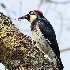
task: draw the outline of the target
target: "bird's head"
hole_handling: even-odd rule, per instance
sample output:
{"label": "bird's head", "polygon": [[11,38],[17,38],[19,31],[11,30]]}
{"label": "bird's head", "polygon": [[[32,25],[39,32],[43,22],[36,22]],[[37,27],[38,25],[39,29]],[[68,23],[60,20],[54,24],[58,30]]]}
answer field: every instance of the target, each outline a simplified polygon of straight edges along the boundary
{"label": "bird's head", "polygon": [[35,11],[30,11],[27,15],[17,18],[20,19],[26,19],[31,23],[35,20],[41,17],[42,15],[43,17],[43,13],[42,12],[38,10],[33,10]]}

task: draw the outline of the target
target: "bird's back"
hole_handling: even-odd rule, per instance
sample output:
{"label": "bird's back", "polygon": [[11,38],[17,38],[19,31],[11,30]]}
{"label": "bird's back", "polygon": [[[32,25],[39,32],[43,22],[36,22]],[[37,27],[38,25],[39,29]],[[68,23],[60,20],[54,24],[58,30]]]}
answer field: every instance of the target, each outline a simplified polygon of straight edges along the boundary
{"label": "bird's back", "polygon": [[[32,24],[32,28],[34,28],[31,30],[35,30],[39,28],[39,29],[42,34],[44,38],[49,40],[51,44],[50,45],[50,46],[53,50],[56,55],[60,56],[60,53],[58,45],[56,38],[55,32],[52,26],[49,21],[45,18],[46,19],[41,18],[39,19],[38,19]],[[37,25],[38,28],[36,28]],[[33,26],[33,24],[34,24],[34,25]],[[40,34],[39,33],[39,35],[40,35]]]}

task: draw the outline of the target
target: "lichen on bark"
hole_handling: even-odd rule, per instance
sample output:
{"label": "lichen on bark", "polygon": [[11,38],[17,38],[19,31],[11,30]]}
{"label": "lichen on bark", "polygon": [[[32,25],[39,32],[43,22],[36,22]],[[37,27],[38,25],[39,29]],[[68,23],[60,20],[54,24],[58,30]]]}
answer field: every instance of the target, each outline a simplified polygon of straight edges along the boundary
{"label": "lichen on bark", "polygon": [[15,25],[14,25],[9,17],[0,12],[0,63],[1,63],[5,66],[7,66],[5,67],[9,70],[57,70],[57,69],[53,63],[52,61],[47,58],[44,57],[44,53],[38,49],[35,43],[35,41],[33,41],[31,37],[26,35],[25,35],[19,31],[20,30],[16,28]]}

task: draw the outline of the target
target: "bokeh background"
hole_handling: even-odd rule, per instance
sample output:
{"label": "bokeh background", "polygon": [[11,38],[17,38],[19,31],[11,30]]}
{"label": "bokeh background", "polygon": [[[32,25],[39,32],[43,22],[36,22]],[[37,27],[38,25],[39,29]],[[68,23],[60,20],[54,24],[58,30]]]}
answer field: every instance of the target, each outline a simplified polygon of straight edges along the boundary
{"label": "bokeh background", "polygon": [[[70,50],[69,52],[70,48],[70,0],[0,0],[0,12],[1,12],[10,17],[12,21],[20,31],[29,36],[32,36],[32,34],[30,30],[30,24],[27,20],[23,20],[19,22],[14,19],[16,19],[21,16],[27,14],[29,11],[38,9],[42,11],[45,17],[49,20],[53,27],[55,31],[58,44],[59,44],[59,47],[61,51],[61,58],[64,65],[64,70],[70,70]],[[0,62],[0,70],[5,70],[5,68]]]}

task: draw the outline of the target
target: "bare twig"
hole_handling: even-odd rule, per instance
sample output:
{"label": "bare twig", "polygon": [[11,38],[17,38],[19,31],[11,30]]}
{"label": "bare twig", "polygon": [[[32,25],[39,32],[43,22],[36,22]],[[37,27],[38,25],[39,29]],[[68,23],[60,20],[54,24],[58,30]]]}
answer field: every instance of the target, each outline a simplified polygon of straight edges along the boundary
{"label": "bare twig", "polygon": [[59,4],[66,4],[70,3],[70,1],[60,2],[55,1],[51,1],[50,3]]}
{"label": "bare twig", "polygon": [[[66,4],[70,3],[70,1],[65,1],[61,2],[49,0],[50,1],[46,0],[46,3],[50,3],[59,4]],[[44,0],[40,0],[40,6],[42,4]]]}
{"label": "bare twig", "polygon": [[65,48],[59,51],[62,52],[69,51],[70,49],[70,47],[66,48]]}

